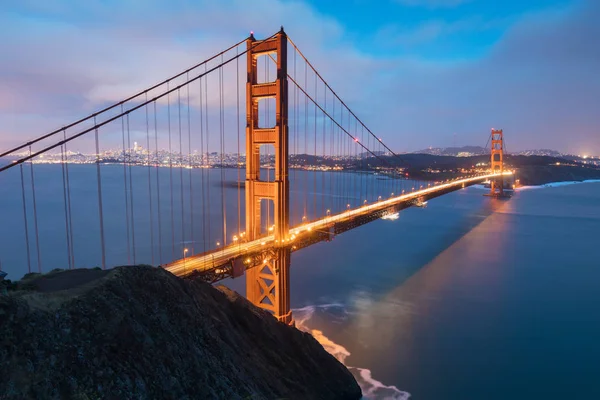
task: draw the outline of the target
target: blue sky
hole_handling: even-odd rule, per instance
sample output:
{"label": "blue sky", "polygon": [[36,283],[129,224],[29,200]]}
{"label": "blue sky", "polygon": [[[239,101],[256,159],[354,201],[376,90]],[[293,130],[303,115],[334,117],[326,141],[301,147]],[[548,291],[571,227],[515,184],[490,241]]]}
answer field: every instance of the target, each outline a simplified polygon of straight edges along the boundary
{"label": "blue sky", "polygon": [[411,151],[430,146],[485,145],[490,127],[504,128],[511,149],[550,148],[568,152],[600,154],[600,2],[593,0],[400,0],[294,1],[110,0],[68,1],[46,0],[5,0],[0,14],[0,55],[0,149],[57,128],[111,100],[116,100],[184,69],[255,30],[257,37],[271,35],[281,24],[338,92],[375,133],[397,151]]}

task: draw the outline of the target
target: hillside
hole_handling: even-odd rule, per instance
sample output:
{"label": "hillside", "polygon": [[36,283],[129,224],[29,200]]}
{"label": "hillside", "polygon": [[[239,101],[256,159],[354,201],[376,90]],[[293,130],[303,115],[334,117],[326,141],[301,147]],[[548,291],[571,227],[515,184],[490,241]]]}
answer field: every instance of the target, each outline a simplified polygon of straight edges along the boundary
{"label": "hillside", "polygon": [[72,270],[27,278],[0,297],[0,398],[75,399],[358,399],[362,396],[353,376],[310,335],[282,324],[235,293],[225,288],[216,289],[208,284],[180,279],[161,269],[140,266],[116,268],[110,271],[90,270]]}

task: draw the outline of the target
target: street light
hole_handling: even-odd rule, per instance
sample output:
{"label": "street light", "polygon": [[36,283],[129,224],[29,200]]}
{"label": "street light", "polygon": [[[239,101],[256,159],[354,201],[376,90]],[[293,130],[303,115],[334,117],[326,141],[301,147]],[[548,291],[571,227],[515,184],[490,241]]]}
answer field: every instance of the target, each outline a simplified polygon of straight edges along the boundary
{"label": "street light", "polygon": [[326,211],[326,215],[329,216],[331,212],[330,209],[327,209]]}
{"label": "street light", "polygon": [[184,266],[184,272],[187,272],[186,267],[186,255],[188,251],[188,248],[184,248],[183,252]]}

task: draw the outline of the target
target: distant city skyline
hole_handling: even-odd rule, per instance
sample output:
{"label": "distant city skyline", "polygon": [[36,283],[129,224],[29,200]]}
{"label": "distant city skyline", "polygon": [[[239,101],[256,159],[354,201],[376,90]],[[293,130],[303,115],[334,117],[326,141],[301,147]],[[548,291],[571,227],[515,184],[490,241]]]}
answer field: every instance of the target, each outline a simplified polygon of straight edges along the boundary
{"label": "distant city skyline", "polygon": [[52,130],[183,70],[254,31],[257,37],[266,37],[282,25],[356,114],[396,152],[410,152],[430,147],[483,145],[491,127],[503,128],[512,150],[552,149],[562,153],[600,155],[600,81],[596,73],[600,68],[600,48],[595,41],[600,35],[600,2],[589,0],[557,0],[507,1],[497,4],[481,0],[388,0],[374,6],[365,0],[320,2],[315,0],[294,2],[279,0],[267,2],[226,1],[220,2],[197,1],[191,4],[184,0],[149,2],[141,13],[136,1],[87,2],[74,5],[67,1],[8,1],[0,13],[0,33],[13,39],[0,43],[4,61],[0,67],[0,149],[5,149]]}

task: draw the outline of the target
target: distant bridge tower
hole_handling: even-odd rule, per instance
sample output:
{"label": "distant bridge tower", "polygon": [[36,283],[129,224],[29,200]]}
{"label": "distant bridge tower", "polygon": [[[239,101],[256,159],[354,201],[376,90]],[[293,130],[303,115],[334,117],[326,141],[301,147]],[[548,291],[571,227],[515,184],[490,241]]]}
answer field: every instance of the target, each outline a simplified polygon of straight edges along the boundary
{"label": "distant bridge tower", "polygon": [[[287,48],[287,36],[282,28],[280,32],[270,39],[259,41],[252,34],[247,41],[247,65],[246,110],[247,119],[246,136],[246,181],[245,185],[246,215],[246,230],[249,240],[255,240],[261,236],[261,200],[273,201],[274,217],[273,237],[279,245],[261,260],[253,260],[254,266],[246,271],[246,297],[255,305],[271,312],[279,321],[289,324],[293,324],[290,306],[289,280],[290,252],[283,244],[289,233],[288,125]],[[275,150],[275,160],[274,181],[270,182],[260,181],[260,149],[262,145],[273,145]],[[273,82],[258,83],[257,57],[270,55],[275,58],[277,65],[277,79]],[[269,98],[275,98],[276,118],[274,127],[259,127],[259,102]]]}
{"label": "distant bridge tower", "polygon": [[504,171],[503,164],[504,151],[503,132],[502,130],[498,130],[492,129],[491,134],[491,168],[493,173],[500,173],[501,175],[491,180],[491,189],[490,194],[494,196],[504,196],[504,180],[502,175]]}

